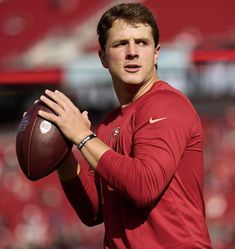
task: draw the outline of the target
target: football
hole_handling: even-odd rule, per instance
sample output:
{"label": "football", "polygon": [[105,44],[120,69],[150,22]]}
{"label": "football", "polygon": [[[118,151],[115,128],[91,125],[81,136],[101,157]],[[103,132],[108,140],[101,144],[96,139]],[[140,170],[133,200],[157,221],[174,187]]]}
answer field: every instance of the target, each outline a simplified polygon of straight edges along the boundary
{"label": "football", "polygon": [[38,111],[41,110],[46,111],[52,113],[53,111],[42,102],[38,101],[29,109],[22,119],[18,127],[16,137],[16,152],[18,161],[21,169],[26,177],[32,181],[40,179],[48,175],[57,169],[62,161],[65,157],[70,151],[72,147],[72,143],[67,140],[60,131],[57,126],[50,122],[42,118],[38,115]]}

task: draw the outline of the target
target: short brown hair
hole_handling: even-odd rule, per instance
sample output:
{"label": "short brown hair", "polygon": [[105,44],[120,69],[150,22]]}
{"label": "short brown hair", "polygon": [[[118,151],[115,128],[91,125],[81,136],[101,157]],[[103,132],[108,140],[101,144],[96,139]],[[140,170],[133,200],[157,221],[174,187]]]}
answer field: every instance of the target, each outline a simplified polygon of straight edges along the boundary
{"label": "short brown hair", "polygon": [[105,50],[105,47],[107,39],[107,31],[111,28],[114,21],[118,19],[122,19],[128,23],[133,24],[141,23],[148,24],[152,29],[153,38],[154,38],[155,47],[158,47],[157,46],[159,42],[159,31],[157,23],[151,11],[142,4],[140,3],[123,3],[112,7],[103,14],[97,26],[97,29],[98,39],[101,50]]}

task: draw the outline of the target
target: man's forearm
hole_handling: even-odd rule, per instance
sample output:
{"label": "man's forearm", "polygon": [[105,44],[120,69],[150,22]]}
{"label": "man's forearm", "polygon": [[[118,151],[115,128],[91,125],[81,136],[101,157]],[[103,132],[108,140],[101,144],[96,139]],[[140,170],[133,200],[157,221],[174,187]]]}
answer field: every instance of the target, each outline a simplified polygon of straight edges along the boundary
{"label": "man's forearm", "polygon": [[65,158],[65,159],[61,165],[57,170],[58,175],[60,180],[63,181],[68,181],[76,177],[80,172],[80,166],[72,152]]}

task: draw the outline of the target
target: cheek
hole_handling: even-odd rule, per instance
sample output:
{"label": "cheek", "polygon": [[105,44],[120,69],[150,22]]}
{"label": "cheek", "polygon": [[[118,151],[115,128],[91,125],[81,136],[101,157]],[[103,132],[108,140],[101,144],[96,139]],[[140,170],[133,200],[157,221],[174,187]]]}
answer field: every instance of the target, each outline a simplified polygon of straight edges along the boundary
{"label": "cheek", "polygon": [[107,60],[109,67],[116,67],[121,65],[122,59],[121,53],[117,52],[113,53],[110,53],[107,58]]}
{"label": "cheek", "polygon": [[156,51],[151,50],[150,51],[146,51],[145,56],[144,54],[145,58],[145,60],[151,67],[154,63],[155,66],[157,63],[158,57],[156,53],[154,52]]}
{"label": "cheek", "polygon": [[122,55],[121,51],[119,52],[120,51],[116,51],[110,54],[110,59],[115,62],[115,61],[119,61],[121,58],[121,53]]}

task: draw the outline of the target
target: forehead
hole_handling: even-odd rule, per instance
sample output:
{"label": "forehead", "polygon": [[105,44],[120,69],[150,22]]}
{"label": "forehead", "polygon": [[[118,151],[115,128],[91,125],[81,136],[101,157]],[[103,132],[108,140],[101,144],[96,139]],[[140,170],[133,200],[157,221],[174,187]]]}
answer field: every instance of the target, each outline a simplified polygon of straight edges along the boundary
{"label": "forehead", "polygon": [[152,29],[148,24],[140,23],[129,23],[121,19],[118,19],[113,22],[112,27],[108,30],[107,35],[107,39],[110,40],[122,39],[126,38],[127,39],[133,36],[136,37],[144,37],[149,38],[154,35],[152,35]]}

